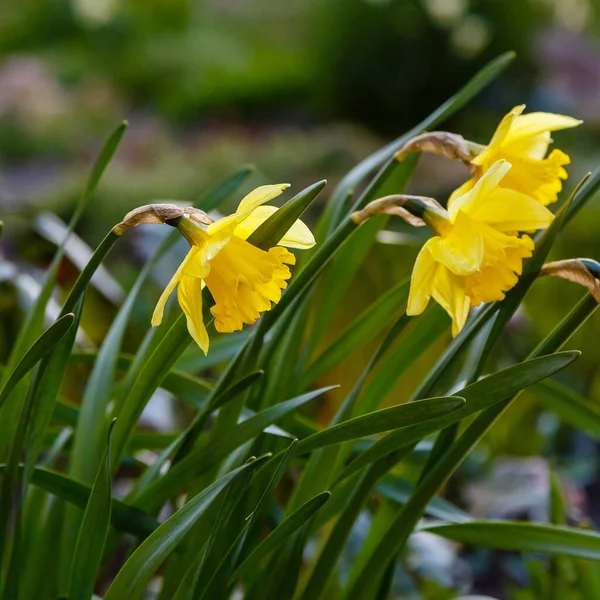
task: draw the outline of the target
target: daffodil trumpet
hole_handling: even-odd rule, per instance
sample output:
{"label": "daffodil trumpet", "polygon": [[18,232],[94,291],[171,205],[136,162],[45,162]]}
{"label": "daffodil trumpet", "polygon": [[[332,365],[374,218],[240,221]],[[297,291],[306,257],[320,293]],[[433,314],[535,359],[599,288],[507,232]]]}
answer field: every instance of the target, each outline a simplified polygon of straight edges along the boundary
{"label": "daffodil trumpet", "polygon": [[214,306],[210,307],[216,331],[226,333],[241,330],[244,324],[253,324],[262,312],[270,310],[272,303],[277,303],[291,276],[289,266],[295,264],[295,256],[286,248],[307,249],[315,244],[314,237],[306,225],[298,219],[276,245],[263,251],[246,240],[258,227],[277,211],[276,207],[263,205],[282,193],[289,184],[263,185],[242,199],[235,213],[215,221],[203,211],[193,208],[179,208],[174,205],[152,205],[133,211],[123,220],[123,227],[134,226],[142,222],[163,223],[176,227],[190,244],[190,250],[161,295],[152,317],[152,326],[161,325],[166,301],[176,288],[179,304],[186,316],[188,331],[200,348],[207,354],[209,346],[209,337],[203,317],[202,292],[206,286],[214,299]]}
{"label": "daffodil trumpet", "polygon": [[511,163],[512,169],[502,181],[502,187],[510,188],[530,196],[545,205],[555,202],[562,187],[562,181],[568,177],[565,167],[570,163],[569,155],[558,149],[554,149],[548,154],[549,147],[552,142],[551,133],[580,125],[582,121],[569,116],[543,112],[523,113],[526,105],[520,105],[515,107],[504,117],[487,145],[483,145],[464,139],[461,135],[445,132],[432,132],[423,134],[408,141],[396,154],[396,159],[402,161],[410,152],[422,151],[434,153],[452,159],[462,160],[469,168],[474,175],[450,196],[449,204],[472,188],[491,166],[499,160],[505,160]]}
{"label": "daffodil trumpet", "polygon": [[511,169],[511,164],[504,160],[499,160],[469,189],[445,209],[433,199],[413,196],[393,196],[373,201],[364,210],[353,214],[353,221],[359,222],[378,213],[395,214],[405,218],[404,211],[426,224],[434,234],[422,247],[417,257],[412,275],[407,310],[407,315],[417,315],[422,313],[432,298],[442,306],[452,319],[452,334],[457,335],[463,327],[472,306],[503,299],[506,292],[515,285],[522,270],[522,261],[532,255],[534,241],[527,235],[522,233],[546,228],[553,220],[553,214],[535,199],[520,192],[500,186]]}

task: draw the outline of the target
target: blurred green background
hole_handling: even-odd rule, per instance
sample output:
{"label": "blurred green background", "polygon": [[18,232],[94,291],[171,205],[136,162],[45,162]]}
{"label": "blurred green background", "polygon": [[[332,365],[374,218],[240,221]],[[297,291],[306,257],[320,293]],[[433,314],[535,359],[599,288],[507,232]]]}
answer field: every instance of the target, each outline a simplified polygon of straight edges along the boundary
{"label": "blurred green background", "polygon": [[[88,167],[109,132],[124,118],[131,123],[124,140],[77,232],[91,247],[131,208],[154,200],[191,200],[245,162],[257,166],[250,186],[288,180],[294,192],[323,177],[329,180],[328,191],[306,219],[313,225],[327,197],[341,176],[363,158],[420,121],[461,86],[476,70],[503,51],[516,50],[518,57],[506,74],[443,127],[485,144],[499,120],[512,106],[526,102],[528,109],[562,112],[585,120],[581,128],[556,134],[555,142],[572,156],[567,193],[582,175],[600,165],[600,25],[593,19],[599,3],[591,0],[257,0],[12,0],[0,4],[0,214],[5,223],[0,270],[0,360],[5,360],[26,305],[52,255],[61,226],[48,212],[67,222],[84,183]],[[578,495],[574,504],[598,520],[592,505],[600,496],[596,441],[541,410],[531,393],[500,422],[463,475],[467,480],[493,476],[497,457],[553,457]],[[423,236],[393,223],[397,235],[383,235],[338,311],[330,339],[396,280],[409,274]],[[137,230],[115,251],[89,297],[84,318],[85,347],[100,343],[123,293],[162,234],[158,227]],[[583,294],[579,287],[550,278],[537,283],[495,359],[501,365],[522,358]],[[596,319],[574,337],[571,345],[584,351],[584,357],[568,372],[567,384],[595,400],[600,398],[600,372],[597,368],[600,324]],[[565,231],[552,258],[587,256],[600,259],[599,203],[593,201]],[[466,169],[441,159],[423,156],[410,191],[443,200],[465,178]],[[173,261],[159,271],[139,307],[127,349],[133,353],[145,331],[154,301],[175,267]],[[450,338],[445,338],[406,376],[387,402],[402,402]],[[327,378],[347,389],[374,349],[374,343],[354,355]],[[85,247],[76,249],[61,269],[60,282],[67,289],[77,275],[77,255],[85,257]],[[469,503],[468,485],[459,478],[452,493],[460,503]],[[324,406],[322,418],[332,413]]]}

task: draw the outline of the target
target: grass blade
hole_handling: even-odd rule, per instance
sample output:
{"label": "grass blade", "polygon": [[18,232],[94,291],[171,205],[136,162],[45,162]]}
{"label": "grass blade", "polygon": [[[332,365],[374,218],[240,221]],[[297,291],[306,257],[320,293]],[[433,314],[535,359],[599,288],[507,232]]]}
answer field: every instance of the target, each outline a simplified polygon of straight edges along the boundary
{"label": "grass blade", "polygon": [[409,281],[405,280],[397,283],[364,310],[329,347],[324,350],[311,364],[304,372],[302,378],[301,388],[304,389],[323,376],[349,356],[356,350],[380,333],[394,317],[398,317],[404,303],[408,297]]}
{"label": "grass blade", "polygon": [[236,579],[245,571],[252,567],[256,567],[257,563],[266,555],[280,547],[288,540],[290,536],[300,528],[326,503],[330,496],[330,492],[326,491],[316,496],[300,507],[284,520],[253,550],[236,570],[231,578],[232,581]]}
{"label": "grass blade", "polygon": [[600,404],[579,394],[564,385],[552,380],[547,380],[537,385],[531,390],[537,402],[545,408],[554,412],[565,422],[573,427],[587,432],[596,438],[600,440]]}
{"label": "grass blade", "polygon": [[233,471],[216,481],[196,496],[167,520],[147,538],[142,543],[133,553],[118,573],[104,597],[104,600],[139,600],[150,580],[160,566],[182,541],[190,529],[202,516],[218,495],[239,476],[247,470],[256,468],[266,457],[262,457]]}
{"label": "grass blade", "polygon": [[425,423],[407,427],[403,429],[389,434],[374,445],[362,453],[347,467],[339,478],[341,480],[367,465],[407,445],[416,443],[428,435],[496,404],[566,367],[579,356],[579,352],[563,352],[553,355],[543,356],[525,361],[482,379],[455,393],[466,400],[465,406],[448,415]]}
{"label": "grass blade", "polygon": [[91,491],[80,528],[74,555],[69,590],[69,600],[87,600],[92,596],[101,561],[110,523],[112,498],[111,487],[110,448],[110,441],[112,430],[112,425],[109,430],[104,459],[98,470],[97,476]]}
{"label": "grass blade", "polygon": [[531,523],[489,520],[458,524],[454,523],[428,525],[421,529],[457,542],[493,548],[526,552],[535,552],[595,560],[600,560],[600,535],[595,532],[563,526]]}
{"label": "grass blade", "polygon": [[451,413],[464,406],[466,401],[460,397],[452,396],[450,397],[433,398],[382,409],[368,414],[344,421],[300,441],[298,445],[297,453],[300,454],[330,445],[337,444],[387,431],[416,425]]}
{"label": "grass blade", "polygon": [[302,395],[269,408],[238,424],[229,430],[227,435],[211,441],[196,449],[179,462],[166,474],[161,478],[155,481],[143,492],[139,495],[135,503],[149,512],[156,510],[167,500],[177,494],[196,478],[207,472],[236,449],[258,435],[268,426],[333,388],[334,386],[324,388]]}
{"label": "grass blade", "polygon": [[42,334],[26,352],[20,361],[7,379],[0,393],[0,409],[16,385],[44,356],[51,352],[54,348],[63,338],[73,323],[74,314],[67,314],[59,319]]}

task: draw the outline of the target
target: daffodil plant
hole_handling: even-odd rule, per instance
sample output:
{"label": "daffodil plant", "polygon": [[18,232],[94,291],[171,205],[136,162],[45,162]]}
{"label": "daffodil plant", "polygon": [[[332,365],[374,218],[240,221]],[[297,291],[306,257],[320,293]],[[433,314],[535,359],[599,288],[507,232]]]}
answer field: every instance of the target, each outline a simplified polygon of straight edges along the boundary
{"label": "daffodil plant", "polygon": [[[418,559],[406,542],[419,530],[457,542],[528,553],[522,568],[544,553],[555,555],[548,577],[569,573],[564,598],[600,598],[600,586],[591,575],[600,559],[600,534],[587,527],[567,526],[558,483],[551,489],[552,524],[478,519],[443,496],[446,484],[479,442],[483,444],[521,391],[530,387],[534,411],[551,410],[569,427],[581,428],[598,437],[600,419],[579,382],[577,394],[558,381],[543,382],[578,359],[578,351],[560,351],[568,339],[596,311],[600,297],[600,265],[591,258],[546,260],[554,241],[600,185],[598,172],[566,198],[561,194],[570,157],[558,148],[548,154],[551,133],[576,127],[581,121],[567,116],[511,110],[486,146],[434,128],[502,70],[512,56],[499,57],[408,135],[396,139],[348,172],[325,203],[314,237],[306,223],[319,211],[324,180],[288,197],[288,184],[263,185],[245,194],[251,169],[244,166],[204,195],[198,202],[152,203],[133,209],[105,237],[67,295],[58,319],[45,331],[43,325],[65,248],[60,248],[3,366],[0,390],[0,598],[6,600],[323,600],[372,600],[410,593],[401,587]],[[138,276],[98,350],[80,346],[78,333],[95,311],[83,311],[85,291],[100,263],[139,226],[159,226],[170,232]],[[539,276],[558,276],[586,286],[586,296],[540,341],[531,327],[520,326],[520,344],[502,345],[504,329]],[[380,215],[393,215],[429,230],[413,263],[411,250],[393,249],[408,279],[400,281],[382,269],[386,292],[364,307],[351,292],[373,276],[368,257],[381,227],[391,219]],[[434,152],[467,165],[471,175],[446,199],[404,194],[417,159],[415,152]],[[123,123],[102,149],[68,230],[74,229],[124,133]],[[157,266],[183,235],[190,248],[162,293],[151,283]],[[168,426],[144,412],[151,399],[183,405]],[[479,592],[444,584],[440,598]],[[226,197],[240,202],[235,213],[222,217],[220,204]],[[424,597],[432,590],[420,575],[410,585]],[[179,307],[167,303],[176,290]]]}

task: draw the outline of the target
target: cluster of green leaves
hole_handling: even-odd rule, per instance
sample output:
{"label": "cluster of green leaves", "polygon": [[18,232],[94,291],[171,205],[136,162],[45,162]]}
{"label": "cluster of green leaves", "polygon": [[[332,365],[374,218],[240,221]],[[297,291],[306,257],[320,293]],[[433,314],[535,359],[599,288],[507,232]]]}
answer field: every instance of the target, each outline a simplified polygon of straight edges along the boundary
{"label": "cluster of green leaves", "polygon": [[[178,232],[168,235],[139,275],[97,354],[80,354],[73,349],[87,282],[120,236],[109,232],[69,293],[57,322],[43,332],[43,318],[62,256],[60,248],[4,370],[0,400],[0,450],[4,458],[0,491],[0,589],[3,599],[89,600],[95,594],[107,600],[140,599],[150,589],[159,600],[224,599],[241,590],[244,598],[313,600],[329,595],[348,600],[387,598],[394,570],[412,533],[423,529],[458,542],[567,557],[579,566],[577,584],[594,598],[600,591],[586,560],[600,560],[600,534],[565,526],[558,516],[553,525],[479,521],[437,495],[475,445],[524,389],[544,381],[544,401],[569,408],[573,422],[586,421],[586,402],[565,402],[566,391],[547,379],[573,362],[579,353],[560,349],[597,307],[587,295],[522,363],[479,377],[504,328],[526,295],[561,229],[595,191],[600,177],[592,177],[564,203],[551,227],[541,236],[517,286],[500,302],[482,308],[441,355],[412,398],[397,398],[391,407],[380,407],[383,399],[399,379],[448,328],[448,318],[435,306],[411,323],[404,313],[408,282],[398,282],[323,350],[324,332],[386,219],[376,218],[357,229],[349,214],[380,195],[404,190],[417,159],[399,163],[392,155],[408,138],[434,126],[460,108],[507,66],[510,54],[495,60],[426,120],[354,168],[332,193],[317,229],[318,245],[304,256],[282,300],[246,335],[217,338],[207,358],[193,353],[183,314],[171,319],[171,326],[149,330],[135,357],[120,354],[125,331],[144,282],[160,258],[171,249]],[[368,341],[381,334],[384,338],[326,428],[306,418],[304,410],[332,389],[312,385]],[[186,430],[168,435],[139,431],[138,418],[158,387],[193,407],[195,414]],[[324,189],[325,182],[318,182],[293,197],[249,238],[258,247],[271,248]],[[78,407],[63,402],[60,387],[68,365],[78,361],[93,365]],[[70,228],[74,227],[123,136],[124,124],[109,138],[96,163]],[[198,207],[210,211],[237,190],[251,172],[243,167],[198,200]],[[343,578],[338,569],[360,514],[371,514],[371,527],[359,553]],[[427,462],[416,482],[398,476],[397,467],[411,462],[416,444],[439,432]],[[126,495],[116,498],[112,483],[126,474],[132,482]],[[486,342],[473,365],[463,358],[483,334]],[[150,466],[135,459],[140,449],[155,453]],[[205,378],[219,364],[225,365],[215,382]],[[363,187],[352,205],[352,190]],[[465,363],[460,381],[455,368]],[[427,514],[437,521],[420,521]]]}

